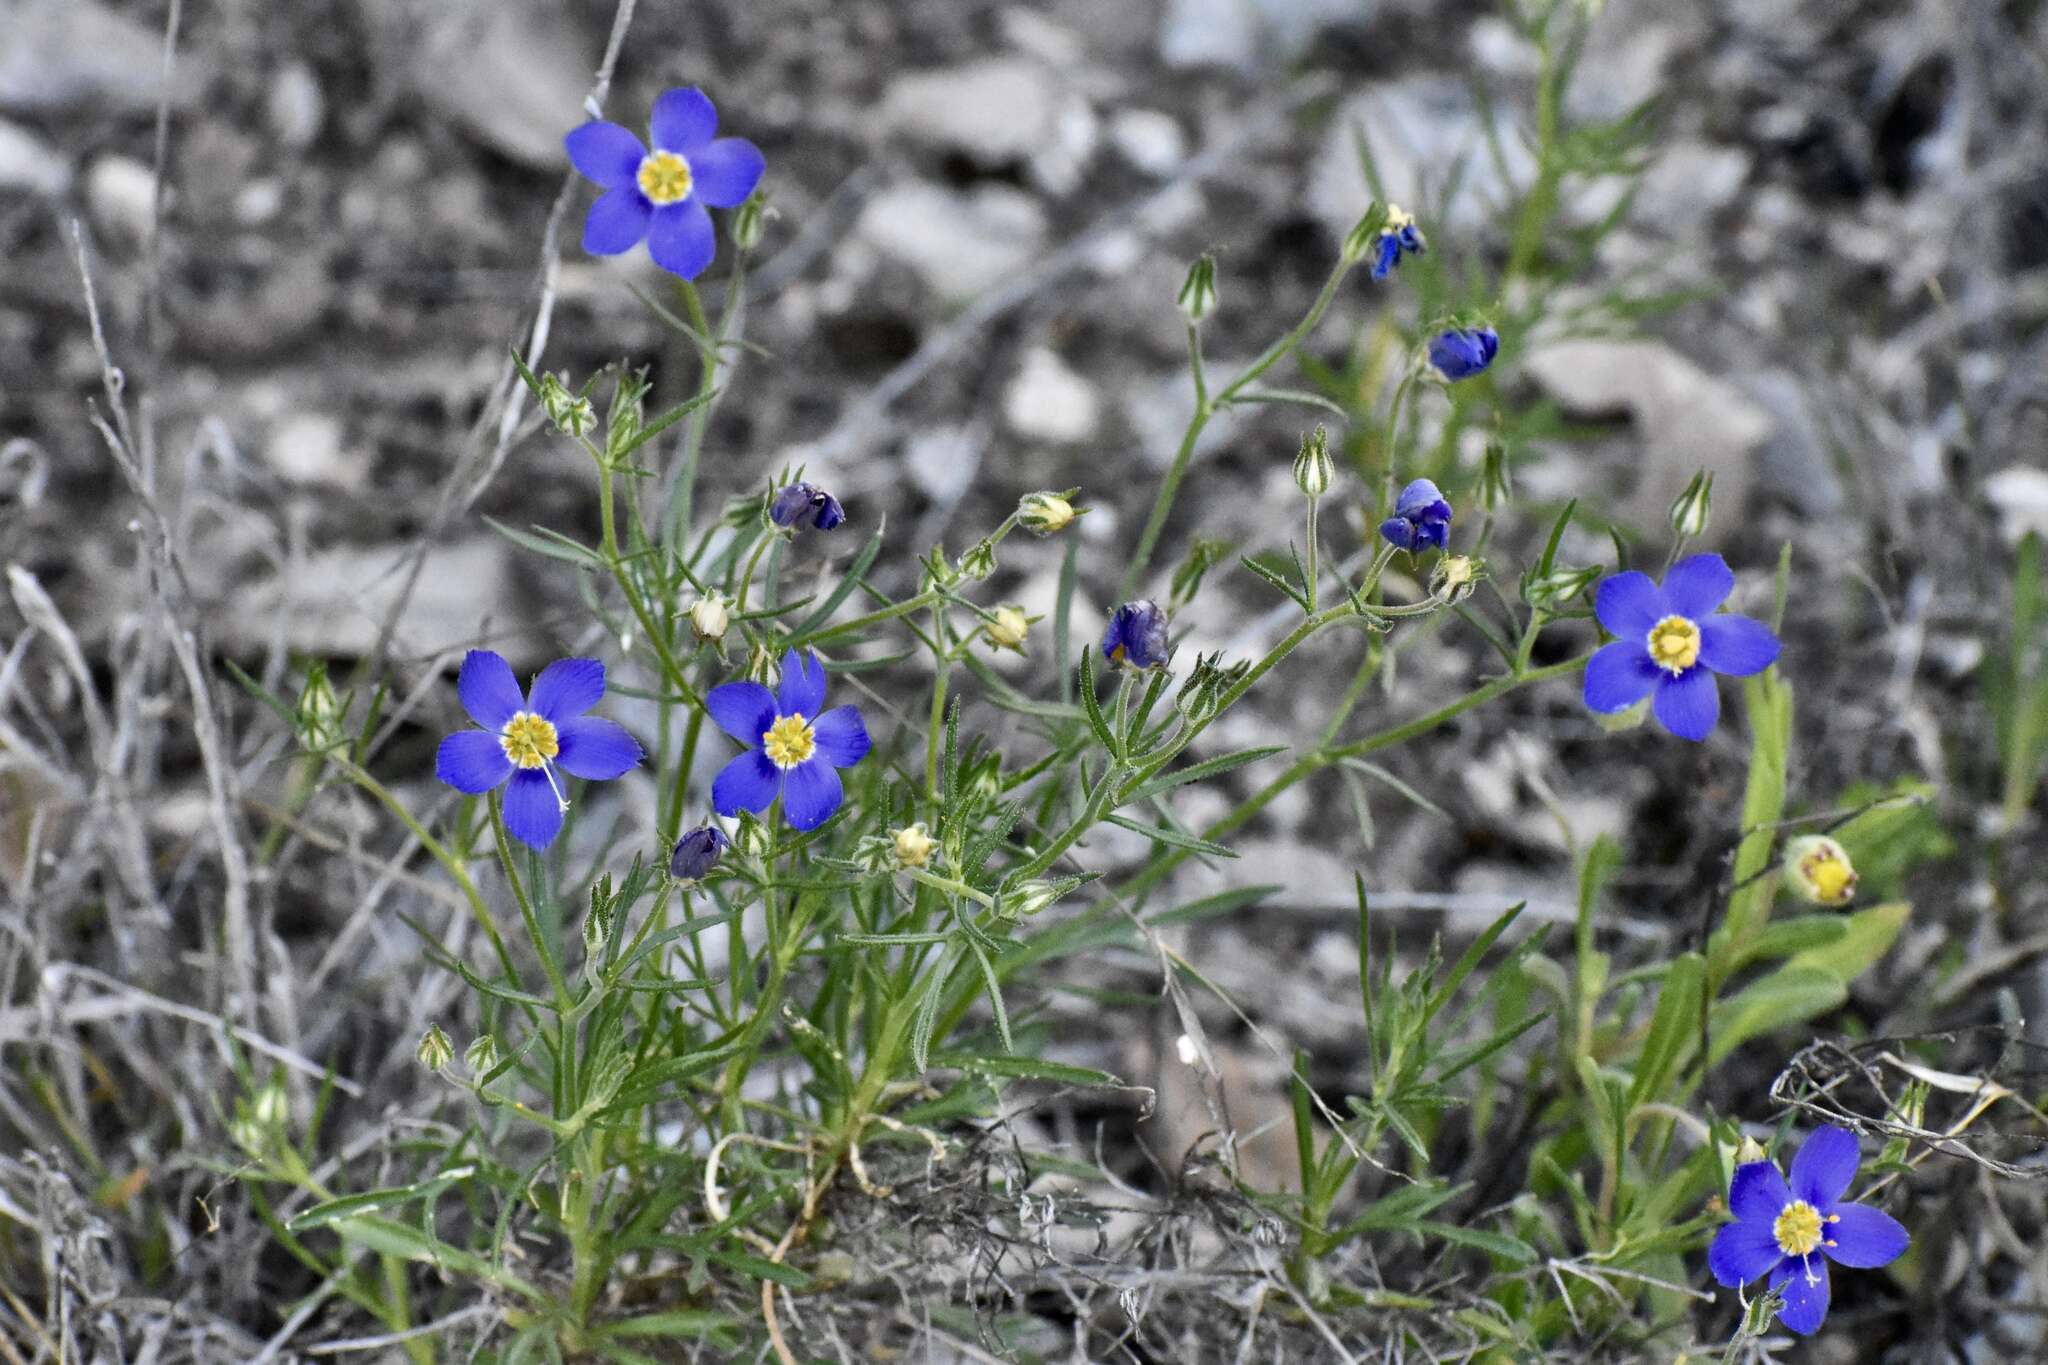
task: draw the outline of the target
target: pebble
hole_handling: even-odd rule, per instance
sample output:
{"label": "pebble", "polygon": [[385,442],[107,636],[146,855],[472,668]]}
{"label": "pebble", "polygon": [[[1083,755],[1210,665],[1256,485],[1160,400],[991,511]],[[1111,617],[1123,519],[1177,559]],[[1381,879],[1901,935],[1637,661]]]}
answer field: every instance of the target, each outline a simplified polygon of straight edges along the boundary
{"label": "pebble", "polygon": [[1010,278],[1038,255],[1048,236],[1047,214],[1035,198],[1008,186],[984,185],[966,194],[919,182],[886,189],[869,200],[858,221],[855,233],[886,256],[912,268],[934,292],[949,301],[965,301]]}
{"label": "pebble", "polygon": [[276,74],[265,101],[265,112],[272,134],[287,150],[302,150],[311,145],[319,134],[325,117],[325,101],[321,84],[312,69],[302,61],[293,60],[285,64]]}
{"label": "pebble", "polygon": [[[97,114],[151,110],[159,104],[163,91],[163,39],[160,26],[145,26],[91,0],[14,0],[0,9],[5,38],[0,43],[0,108],[38,111],[89,107]],[[184,103],[201,77],[202,55],[181,52],[172,91],[173,103]]]}
{"label": "pebble", "polygon": [[20,190],[51,197],[61,195],[70,185],[72,174],[68,162],[33,133],[10,122],[0,121],[0,190]]}
{"label": "pebble", "polygon": [[358,461],[350,461],[344,454],[342,422],[333,415],[315,412],[295,412],[283,418],[272,430],[263,451],[269,465],[288,481],[297,484],[323,484],[353,489],[361,487],[367,472]]}
{"label": "pebble", "polygon": [[87,207],[94,226],[107,244],[130,250],[139,249],[147,240],[153,219],[156,179],[151,168],[135,158],[111,154],[96,160],[85,179]]}
{"label": "pebble", "polygon": [[1179,124],[1173,117],[1161,111],[1141,108],[1119,110],[1110,120],[1108,137],[1120,156],[1136,169],[1156,179],[1167,179],[1181,167],[1187,156],[1186,140]]}
{"label": "pebble", "polygon": [[1060,95],[1051,73],[1035,62],[1020,58],[996,58],[948,68],[913,72],[894,79],[884,97],[880,116],[887,129],[925,144],[958,151],[985,168],[998,168],[1030,157],[1053,136]]}
{"label": "pebble", "polygon": [[[1381,84],[1348,100],[1333,119],[1309,175],[1307,206],[1339,241],[1368,209],[1374,197],[1359,151],[1359,137],[1365,138],[1387,199],[1426,217],[1424,233],[1474,233],[1491,226],[1499,206],[1511,200],[1514,186],[1526,184],[1534,174],[1533,158],[1520,134],[1495,113],[1501,158],[1490,155],[1483,119],[1466,78],[1426,75]],[[1457,194],[1449,203],[1439,205],[1452,167],[1462,168]]]}
{"label": "pebble", "polygon": [[1004,416],[1009,426],[1020,436],[1052,444],[1077,444],[1091,439],[1100,427],[1101,401],[1094,386],[1045,347],[1036,347],[1028,351],[1004,395]]}
{"label": "pebble", "polygon": [[[563,133],[589,117],[582,107],[594,68],[565,12],[527,0],[494,0],[487,4],[471,3],[429,7],[441,17],[412,44],[414,85],[423,103],[478,141],[519,162],[541,169],[567,170]],[[644,123],[644,110],[622,108],[610,112],[629,127]]]}
{"label": "pebble", "polygon": [[2016,544],[2030,531],[2048,539],[2048,472],[2026,466],[2014,465],[1998,471],[1983,481],[1983,492],[1995,511],[2000,531],[2008,544]]}

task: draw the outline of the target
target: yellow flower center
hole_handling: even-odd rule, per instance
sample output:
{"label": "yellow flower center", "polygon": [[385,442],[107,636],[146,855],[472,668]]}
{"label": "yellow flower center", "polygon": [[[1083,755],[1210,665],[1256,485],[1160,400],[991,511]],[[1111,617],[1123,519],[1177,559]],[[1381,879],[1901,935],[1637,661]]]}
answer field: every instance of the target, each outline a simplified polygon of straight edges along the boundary
{"label": "yellow flower center", "polygon": [[555,725],[535,714],[523,711],[516,714],[507,724],[501,737],[501,745],[506,755],[514,764],[523,769],[541,768],[559,753],[559,740]]}
{"label": "yellow flower center", "polygon": [[1647,638],[1647,647],[1653,662],[1675,675],[1693,667],[1699,659],[1701,638],[1698,626],[1689,618],[1673,615],[1662,619],[1653,626]]}
{"label": "yellow flower center", "polygon": [[1822,1218],[1817,1209],[1803,1201],[1794,1201],[1783,1209],[1775,1221],[1773,1231],[1776,1242],[1785,1255],[1802,1257],[1814,1251],[1822,1243]]}
{"label": "yellow flower center", "polygon": [[1850,865],[1839,859],[1817,854],[1805,862],[1803,868],[1819,901],[1823,903],[1839,903],[1847,900],[1856,883],[1857,877]]}
{"label": "yellow flower center", "polygon": [[815,735],[811,726],[800,713],[778,718],[763,735],[763,751],[776,766],[788,770],[811,759],[816,747]]}
{"label": "yellow flower center", "polygon": [[638,186],[644,196],[657,206],[672,204],[687,199],[693,189],[694,177],[689,163],[680,155],[669,151],[655,151],[643,158],[637,173]]}

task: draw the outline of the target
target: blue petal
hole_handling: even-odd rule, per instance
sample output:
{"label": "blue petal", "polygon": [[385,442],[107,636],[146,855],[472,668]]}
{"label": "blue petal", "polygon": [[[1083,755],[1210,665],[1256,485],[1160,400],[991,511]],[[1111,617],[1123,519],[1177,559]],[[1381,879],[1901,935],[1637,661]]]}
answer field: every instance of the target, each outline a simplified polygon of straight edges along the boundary
{"label": "blue petal", "polygon": [[588,710],[603,698],[605,687],[605,667],[598,659],[569,658],[552,662],[535,679],[529,692],[528,705],[533,712],[557,725]]}
{"label": "blue petal", "polygon": [[1438,487],[1431,480],[1425,478],[1412,481],[1399,494],[1394,509],[1395,515],[1413,520],[1433,515],[1448,519],[1451,515],[1451,509]]}
{"label": "blue petal", "polygon": [[1861,1204],[1840,1203],[1830,1211],[1838,1221],[1827,1224],[1824,1229],[1826,1255],[1837,1263],[1854,1268],[1874,1268],[1887,1265],[1905,1252],[1910,1240],[1907,1230],[1896,1220],[1879,1209]]}
{"label": "blue petal", "polygon": [[1760,672],[1778,659],[1781,647],[1778,639],[1763,622],[1744,616],[1723,614],[1708,616],[1697,621],[1701,634],[1699,662],[1716,672],[1733,676],[1746,676]]}
{"label": "blue petal", "polygon": [[849,767],[858,763],[871,749],[871,741],[859,710],[851,705],[842,705],[823,712],[812,723],[818,753],[835,768]]}
{"label": "blue petal", "polygon": [[1419,526],[1416,535],[1418,547],[1433,547],[1439,550],[1447,550],[1449,524],[1447,520],[1435,519],[1423,519]]}
{"label": "blue petal", "polygon": [[1652,712],[1673,736],[1697,742],[1707,739],[1718,719],[1719,701],[1714,675],[1709,669],[1695,666],[1676,676],[1666,675],[1657,684],[1653,695]]}
{"label": "blue petal", "polygon": [[784,655],[777,701],[778,713],[785,716],[796,714],[816,718],[823,707],[827,689],[825,669],[814,654],[790,650]]}
{"label": "blue petal", "polygon": [[708,211],[702,203],[693,198],[684,202],[665,206],[654,212],[648,235],[649,253],[659,267],[685,280],[694,279],[711,261],[715,253],[715,234]]}
{"label": "blue petal", "polygon": [[1419,532],[1415,524],[1402,517],[1396,516],[1383,521],[1379,528],[1380,535],[1395,548],[1412,551],[1417,547]]}
{"label": "blue petal", "polygon": [[1665,595],[1646,574],[1629,570],[1604,579],[1595,593],[1595,613],[1601,625],[1611,634],[1622,640],[1645,640],[1655,623],[1670,613]]}
{"label": "blue petal", "polygon": [[673,88],[662,93],[653,104],[650,117],[652,141],[655,148],[685,154],[694,163],[694,153],[712,139],[717,127],[717,117],[714,105],[699,88]]}
{"label": "blue petal", "polygon": [[1584,678],[1583,699],[1588,709],[1600,714],[1613,714],[1627,709],[1647,697],[1659,678],[1667,675],[1650,658],[1646,648],[1639,640],[1623,639],[1602,647],[1590,658]]}
{"label": "blue petal", "polygon": [[1838,1126],[1828,1125],[1817,1129],[1805,1140],[1790,1168],[1790,1188],[1796,1196],[1824,1212],[1841,1199],[1853,1180],[1860,1162],[1860,1146],[1854,1134]]}
{"label": "blue petal", "polygon": [[1667,573],[1663,581],[1663,592],[1672,612],[1699,621],[1716,611],[1733,591],[1736,582],[1732,571],[1721,555],[1709,553],[1691,556],[1675,564]]}
{"label": "blue petal", "polygon": [[548,779],[540,769],[521,769],[514,774],[506,789],[503,807],[503,819],[507,832],[514,838],[536,849],[544,849],[552,842],[562,827],[564,814],[560,801]]}
{"label": "blue petal", "polygon": [[774,801],[782,785],[782,771],[756,749],[738,755],[723,768],[714,780],[712,795],[713,808],[719,815],[732,816],[743,810],[755,812],[766,810]]}
{"label": "blue petal", "polygon": [[1785,1303],[1779,1313],[1779,1321],[1796,1334],[1811,1335],[1823,1325],[1829,1305],[1830,1287],[1826,1260],[1818,1253],[1802,1258],[1786,1258],[1771,1276],[1771,1287],[1784,1289]]}
{"label": "blue petal", "polygon": [[1401,242],[1397,235],[1390,233],[1382,233],[1378,239],[1376,255],[1371,271],[1371,277],[1375,280],[1382,280],[1388,277],[1398,261],[1401,249]]}
{"label": "blue petal", "polygon": [[765,686],[749,680],[720,685],[705,696],[705,711],[727,735],[751,748],[758,748],[766,732],[776,718],[775,698]]}
{"label": "blue petal", "polygon": [[523,694],[507,661],[495,652],[471,649],[466,655],[458,676],[458,694],[466,711],[476,723],[491,731],[500,731],[524,705]]}
{"label": "blue petal", "polygon": [[1767,1273],[1782,1260],[1783,1254],[1778,1246],[1770,1222],[1743,1220],[1725,1224],[1718,1229],[1709,1248],[1708,1265],[1718,1282],[1727,1287],[1739,1287]]}
{"label": "blue petal", "polygon": [[611,720],[585,716],[566,720],[557,726],[560,749],[555,762],[560,769],[576,777],[598,781],[615,779],[635,767],[643,757],[642,747],[632,735]]}
{"label": "blue petal", "polygon": [[627,184],[609,190],[595,201],[586,218],[582,244],[587,253],[595,255],[616,255],[631,249],[646,236],[653,208],[634,184]]}
{"label": "blue petal", "polygon": [[479,794],[497,787],[513,772],[514,767],[497,736],[482,730],[464,730],[449,735],[440,744],[436,759],[436,776],[444,783],[467,794]]}
{"label": "blue petal", "polygon": [[1793,1199],[1789,1186],[1774,1163],[1767,1160],[1740,1164],[1731,1182],[1729,1206],[1737,1218],[1745,1222],[1761,1223],[1768,1229]]}
{"label": "blue petal", "polygon": [[692,197],[711,207],[728,208],[742,204],[759,184],[765,169],[765,157],[754,144],[743,138],[723,138],[712,142],[689,157],[693,180]]}
{"label": "blue petal", "polygon": [[783,790],[784,814],[793,830],[804,831],[815,829],[831,817],[843,803],[842,781],[830,763],[816,757],[785,772]]}
{"label": "blue petal", "polygon": [[591,121],[573,129],[565,136],[564,143],[569,158],[577,171],[600,186],[609,189],[635,182],[640,164],[647,153],[639,138],[629,130],[617,124],[604,121]]}

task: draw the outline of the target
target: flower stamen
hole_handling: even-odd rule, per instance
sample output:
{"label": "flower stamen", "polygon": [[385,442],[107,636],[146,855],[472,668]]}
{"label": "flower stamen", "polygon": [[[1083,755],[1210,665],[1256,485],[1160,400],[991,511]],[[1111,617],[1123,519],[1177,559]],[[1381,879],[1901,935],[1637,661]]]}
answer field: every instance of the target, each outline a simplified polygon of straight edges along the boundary
{"label": "flower stamen", "polygon": [[547,761],[556,757],[560,748],[558,734],[553,724],[544,718],[531,712],[521,711],[513,716],[500,736],[501,746],[508,759],[521,769],[546,768]]}
{"label": "flower stamen", "polygon": [[1646,646],[1652,661],[1675,676],[1693,667],[1698,662],[1701,645],[1701,635],[1698,625],[1689,618],[1672,614],[1658,621],[1647,635]]}
{"label": "flower stamen", "polygon": [[815,732],[802,714],[798,713],[778,718],[762,736],[762,750],[772,763],[785,770],[801,765],[813,756],[816,746]]}
{"label": "flower stamen", "polygon": [[688,198],[692,191],[694,182],[693,172],[686,158],[672,151],[653,151],[642,159],[636,177],[639,190],[654,205],[663,206],[680,202]]}
{"label": "flower stamen", "polygon": [[1822,1216],[1816,1208],[1807,1202],[1795,1200],[1781,1211],[1773,1225],[1773,1235],[1782,1253],[1788,1256],[1805,1257],[1822,1244]]}

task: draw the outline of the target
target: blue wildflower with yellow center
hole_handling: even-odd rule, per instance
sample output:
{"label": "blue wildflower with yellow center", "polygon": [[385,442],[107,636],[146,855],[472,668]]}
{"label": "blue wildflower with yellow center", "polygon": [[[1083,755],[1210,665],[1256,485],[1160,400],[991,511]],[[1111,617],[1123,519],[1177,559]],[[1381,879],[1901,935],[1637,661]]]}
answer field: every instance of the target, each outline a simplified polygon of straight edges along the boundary
{"label": "blue wildflower with yellow center", "polygon": [[1735,587],[1735,575],[1721,555],[1709,553],[1691,556],[1673,565],[1660,585],[1635,570],[1607,577],[1596,590],[1595,613],[1602,626],[1618,639],[1595,652],[1587,666],[1583,686],[1584,703],[1595,712],[1614,715],[1650,697],[1653,714],[1670,733],[1686,740],[1704,741],[1718,720],[1719,696],[1714,674],[1745,676],[1760,672],[1778,659],[1781,643],[1766,624],[1745,616],[1715,613]]}
{"label": "blue wildflower with yellow center", "polygon": [[742,204],[759,183],[765,168],[764,156],[754,144],[740,137],[715,138],[717,115],[711,100],[695,87],[670,89],[655,99],[650,118],[651,149],[626,127],[602,120],[585,123],[565,135],[565,147],[576,170],[605,190],[586,215],[583,248],[594,255],[619,255],[645,240],[651,257],[661,268],[689,281],[712,261],[717,243],[708,207],[729,208]]}
{"label": "blue wildflower with yellow center", "polygon": [[1412,553],[1431,548],[1447,550],[1449,525],[1452,518],[1452,508],[1437,486],[1430,479],[1416,479],[1406,486],[1398,497],[1391,517],[1380,524],[1380,534],[1389,544]]}
{"label": "blue wildflower with yellow center", "polygon": [[1109,620],[1101,644],[1102,654],[1112,664],[1127,664],[1140,670],[1165,666],[1170,655],[1167,614],[1151,600],[1135,600],[1118,606]]}
{"label": "blue wildflower with yellow center", "polygon": [[1807,1336],[1821,1328],[1830,1304],[1829,1261],[1850,1268],[1877,1268],[1893,1262],[1907,1249],[1911,1238],[1905,1228],[1882,1209],[1842,1201],[1858,1169],[1860,1154],[1856,1137],[1841,1127],[1827,1126],[1816,1130],[1803,1144],[1792,1163],[1789,1183],[1770,1160],[1740,1164],[1731,1182],[1728,1204],[1734,1220],[1719,1228],[1709,1248],[1709,1268],[1721,1284],[1734,1289],[1768,1274],[1770,1287],[1784,1294],[1779,1319],[1790,1331]]}
{"label": "blue wildflower with yellow center", "polygon": [[712,806],[720,815],[765,811],[780,797],[787,822],[800,832],[814,829],[830,818],[843,803],[843,787],[836,769],[853,766],[866,755],[872,744],[859,710],[850,704],[823,710],[827,687],[825,670],[814,654],[785,653],[778,691],[747,680],[713,688],[705,698],[705,710],[720,728],[748,749],[729,762],[713,781]]}
{"label": "blue wildflower with yellow center", "polygon": [[1448,383],[1465,379],[1485,371],[1492,363],[1499,350],[1499,336],[1491,326],[1449,328],[1439,333],[1429,341],[1427,349],[1430,365],[1439,378]]}
{"label": "blue wildflower with yellow center", "polygon": [[1396,205],[1389,204],[1386,221],[1373,246],[1373,262],[1370,273],[1373,280],[1382,280],[1388,277],[1396,267],[1404,254],[1419,256],[1426,253],[1427,246],[1413,216]]}
{"label": "blue wildflower with yellow center", "polygon": [[508,834],[533,848],[546,848],[558,834],[568,807],[564,775],[599,781],[617,778],[637,765],[644,754],[639,743],[616,722],[583,714],[603,698],[606,685],[605,665],[594,659],[568,658],[547,665],[523,694],[506,659],[491,650],[472,650],[466,655],[458,676],[458,695],[469,716],[480,728],[448,734],[437,751],[436,775],[442,782],[473,796],[504,786],[503,819]]}

